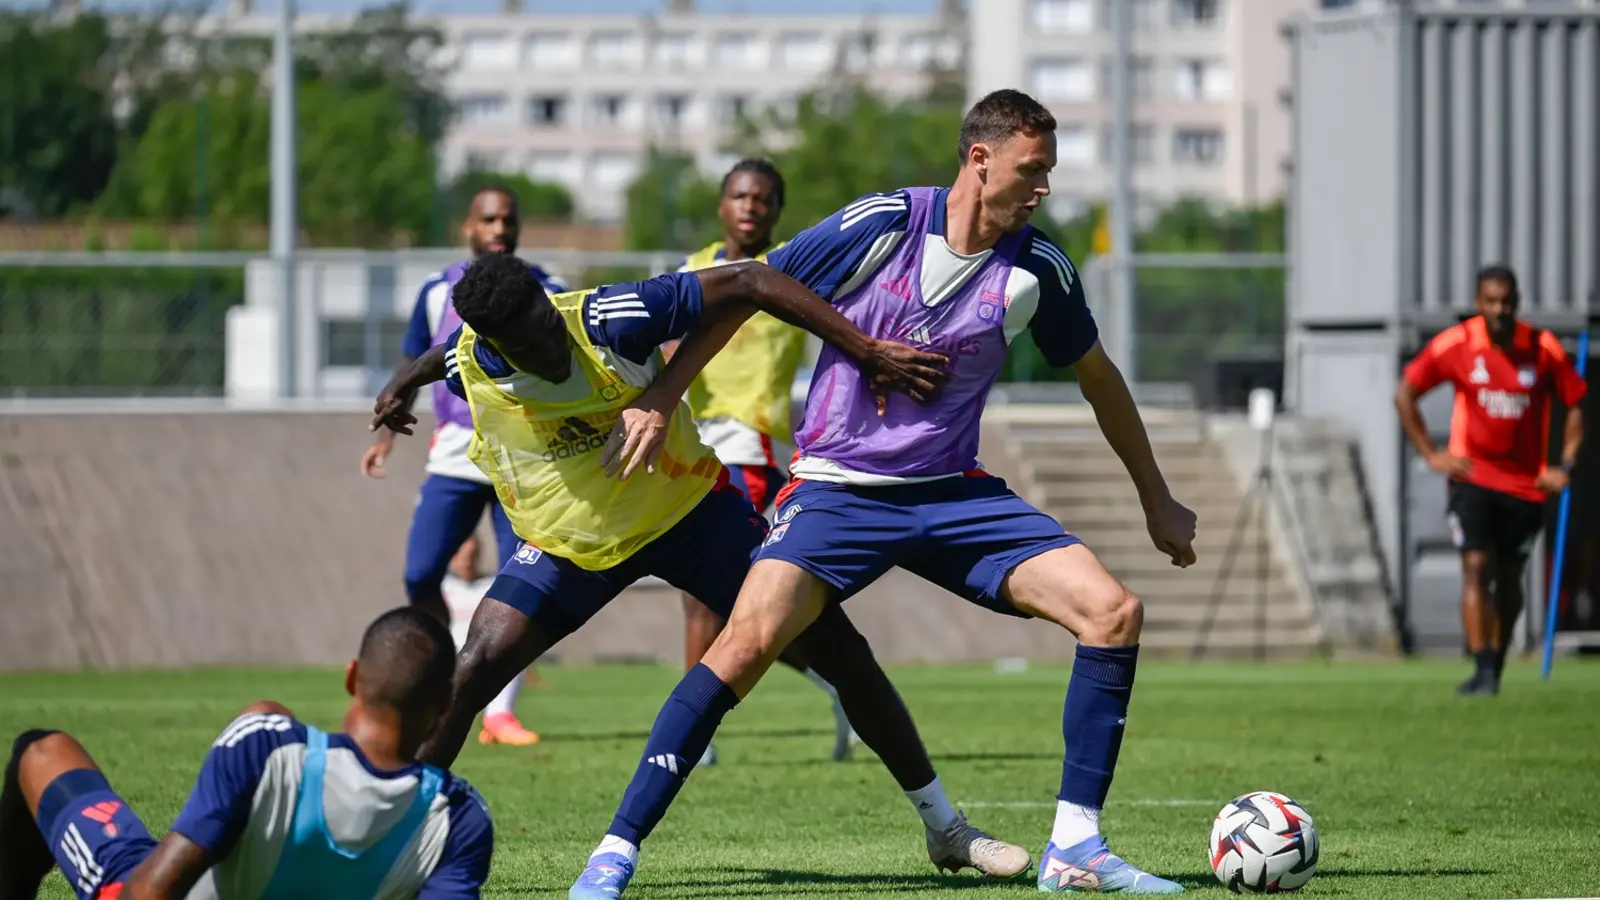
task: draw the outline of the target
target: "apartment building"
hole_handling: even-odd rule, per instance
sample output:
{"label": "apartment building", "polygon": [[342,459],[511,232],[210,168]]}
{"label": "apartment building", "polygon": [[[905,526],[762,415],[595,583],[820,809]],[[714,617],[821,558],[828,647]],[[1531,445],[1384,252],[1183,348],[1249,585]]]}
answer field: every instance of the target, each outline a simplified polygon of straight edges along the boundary
{"label": "apartment building", "polygon": [[708,173],[721,173],[731,162],[724,143],[740,116],[768,108],[792,109],[798,95],[834,74],[857,76],[879,91],[904,97],[927,89],[930,68],[959,69],[964,61],[964,36],[960,16],[707,15],[681,2],[659,15],[589,17],[542,14],[452,15],[439,18],[453,56],[448,88],[458,103],[458,120],[442,148],[445,169],[455,171],[471,166],[525,172],[532,178],[568,185],[586,217],[604,221],[622,216],[626,191],[650,146],[673,148],[691,153]]}
{"label": "apartment building", "polygon": [[1279,30],[1287,18],[1319,8],[1318,0],[974,0],[983,13],[969,18],[968,95],[975,97],[999,87],[1020,86],[1048,104],[1058,120],[1057,212],[1107,197],[1112,185],[1111,124],[1112,2],[1128,3],[1133,20],[1131,73],[1133,185],[1142,206],[1159,206],[1186,195],[1239,204],[1265,203],[1284,194],[1290,169],[1289,45]]}

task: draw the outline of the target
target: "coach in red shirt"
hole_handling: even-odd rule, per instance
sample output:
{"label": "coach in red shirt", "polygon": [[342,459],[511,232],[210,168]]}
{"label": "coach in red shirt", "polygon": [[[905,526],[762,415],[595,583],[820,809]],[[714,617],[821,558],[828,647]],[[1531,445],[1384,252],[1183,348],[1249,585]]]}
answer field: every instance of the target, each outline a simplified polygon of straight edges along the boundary
{"label": "coach in red shirt", "polygon": [[[1580,403],[1587,389],[1555,336],[1516,320],[1519,297],[1515,272],[1504,266],[1490,266],[1478,273],[1475,317],[1439,333],[1406,368],[1395,399],[1404,431],[1431,468],[1448,477],[1450,527],[1463,561],[1463,623],[1477,670],[1457,691],[1464,694],[1498,694],[1509,634],[1523,606],[1521,580],[1529,549],[1543,525],[1544,499],[1565,489],[1582,440]],[[1444,382],[1455,387],[1455,400],[1448,449],[1439,450],[1429,435],[1418,406],[1418,398]],[[1553,397],[1568,408],[1560,466],[1547,466],[1549,418]]]}

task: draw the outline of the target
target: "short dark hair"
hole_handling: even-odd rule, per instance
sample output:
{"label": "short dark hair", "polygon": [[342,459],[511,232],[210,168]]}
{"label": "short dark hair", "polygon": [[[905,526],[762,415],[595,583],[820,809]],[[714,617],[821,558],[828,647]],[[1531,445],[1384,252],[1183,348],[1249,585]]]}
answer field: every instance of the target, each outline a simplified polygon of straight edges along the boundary
{"label": "short dark hair", "polygon": [[730,181],[734,175],[743,172],[755,173],[765,177],[772,183],[776,205],[781,208],[785,202],[785,182],[777,167],[768,159],[756,157],[746,157],[738,161],[723,177],[720,187],[720,192],[725,195]]}
{"label": "short dark hair", "polygon": [[1043,133],[1056,131],[1056,119],[1041,103],[1023,92],[1011,89],[1002,89],[984,96],[968,111],[961,125],[958,151],[960,160],[964,164],[972,147],[979,143],[995,143],[1020,133]]}
{"label": "short dark hair", "polygon": [[1512,268],[1503,264],[1491,264],[1480,269],[1477,275],[1476,284],[1480,288],[1485,282],[1496,281],[1506,285],[1513,296],[1518,295],[1518,282],[1516,274]]}
{"label": "short dark hair", "polygon": [[453,303],[458,316],[475,331],[492,337],[500,334],[532,303],[545,296],[544,288],[527,263],[510,254],[489,254],[473,261],[452,291]]}
{"label": "short dark hair", "polygon": [[448,700],[455,671],[455,646],[449,630],[437,617],[415,606],[394,608],[381,615],[368,626],[363,635],[358,658],[358,683],[363,702],[371,706],[390,708],[406,713],[418,712]]}
{"label": "short dark hair", "polygon": [[470,207],[478,197],[488,193],[497,193],[506,197],[513,206],[520,206],[520,199],[515,191],[501,184],[497,183],[479,186],[468,198],[469,210],[470,215]]}

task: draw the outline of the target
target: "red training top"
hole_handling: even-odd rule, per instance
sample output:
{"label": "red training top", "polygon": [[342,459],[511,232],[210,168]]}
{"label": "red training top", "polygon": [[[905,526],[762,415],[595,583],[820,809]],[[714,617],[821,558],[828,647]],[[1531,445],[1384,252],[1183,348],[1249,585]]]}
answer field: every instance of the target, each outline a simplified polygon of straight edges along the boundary
{"label": "red training top", "polygon": [[1404,377],[1420,394],[1448,381],[1456,390],[1448,452],[1472,462],[1467,482],[1532,501],[1543,501],[1546,495],[1534,486],[1535,478],[1546,468],[1550,400],[1553,395],[1568,407],[1576,405],[1586,393],[1586,384],[1566,356],[1557,337],[1517,321],[1511,347],[1504,350],[1492,342],[1481,315],[1439,333],[1405,369]]}

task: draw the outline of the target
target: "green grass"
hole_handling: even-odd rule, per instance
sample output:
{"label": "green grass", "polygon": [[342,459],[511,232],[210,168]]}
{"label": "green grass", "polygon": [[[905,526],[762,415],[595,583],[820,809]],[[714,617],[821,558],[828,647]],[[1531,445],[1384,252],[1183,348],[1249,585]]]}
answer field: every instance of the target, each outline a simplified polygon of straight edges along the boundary
{"label": "green grass", "polygon": [[[1371,898],[1544,898],[1600,895],[1600,665],[1563,660],[1548,684],[1527,664],[1512,666],[1504,694],[1491,700],[1454,697],[1462,664],[1144,665],[1104,826],[1115,851],[1206,894],[1221,894],[1204,858],[1209,824],[1224,801],[1252,789],[1276,789],[1301,801],[1316,819],[1323,840],[1320,869],[1307,894]],[[831,720],[816,689],[788,671],[777,671],[725,724],[718,741],[722,765],[698,772],[648,846],[630,898],[779,897],[935,898],[1033,895],[1032,881],[1002,884],[935,874],[923,851],[921,823],[872,755],[848,764],[830,762]],[[497,857],[486,897],[562,896],[606,824],[632,771],[650,723],[678,674],[665,668],[544,669],[547,687],[524,692],[519,711],[546,739],[531,749],[468,747],[457,768],[486,796],[498,824]],[[315,725],[336,728],[343,707],[342,680],[330,670],[0,676],[0,733],[43,724],[75,732],[99,759],[122,794],[157,832],[175,817],[208,743],[240,706],[264,696],[282,700]],[[1068,670],[1054,667],[1009,675],[975,667],[894,670],[953,800],[966,804],[974,823],[1039,852],[1047,836],[1061,765],[1060,705]],[[43,896],[70,898],[65,882],[53,875]]]}

